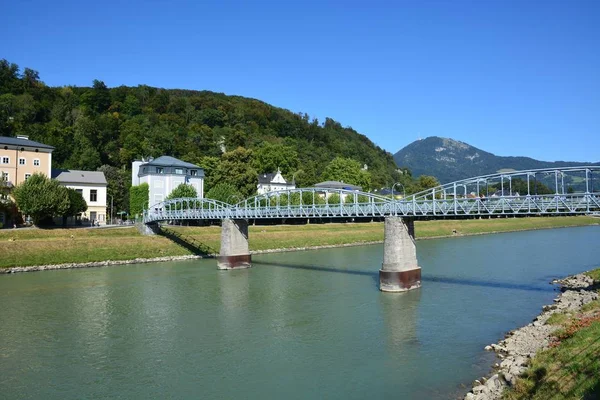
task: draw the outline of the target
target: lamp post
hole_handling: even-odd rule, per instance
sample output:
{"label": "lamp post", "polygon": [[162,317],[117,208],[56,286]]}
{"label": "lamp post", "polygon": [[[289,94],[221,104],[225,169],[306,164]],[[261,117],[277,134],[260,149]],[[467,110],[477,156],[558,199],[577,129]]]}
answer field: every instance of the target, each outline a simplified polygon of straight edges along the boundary
{"label": "lamp post", "polygon": [[392,187],[392,199],[395,199],[394,194],[394,188],[396,185],[400,185],[402,187],[403,191],[403,200],[406,196],[405,193],[405,189],[404,185],[398,182],[396,182]]}
{"label": "lamp post", "polygon": [[112,195],[108,194],[106,195],[110,196],[111,200],[110,216],[110,220],[111,226],[114,222],[113,211],[113,201],[114,199]]}

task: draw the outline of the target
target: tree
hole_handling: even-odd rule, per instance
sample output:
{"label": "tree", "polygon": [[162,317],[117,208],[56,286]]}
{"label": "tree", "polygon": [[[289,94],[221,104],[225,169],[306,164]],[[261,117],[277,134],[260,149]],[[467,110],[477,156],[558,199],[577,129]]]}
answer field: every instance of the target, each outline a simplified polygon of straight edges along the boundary
{"label": "tree", "polygon": [[69,197],[67,189],[59,184],[58,181],[52,180],[39,173],[35,173],[27,180],[19,185],[14,189],[13,193],[17,206],[23,214],[28,215],[32,218],[34,224],[37,225],[45,219],[52,217],[65,215],[70,208]]}
{"label": "tree", "polygon": [[256,192],[258,180],[258,174],[252,166],[252,151],[238,146],[236,150],[229,152],[223,154],[221,162],[214,174],[214,182],[224,182],[229,183],[235,187],[243,197],[249,197]]}
{"label": "tree", "polygon": [[85,92],[82,98],[83,103],[94,113],[102,113],[108,110],[111,104],[111,98],[109,90],[103,81],[94,80],[92,89]]}
{"label": "tree", "polygon": [[15,206],[13,201],[11,200],[10,195],[13,187],[6,179],[6,177],[2,174],[0,174],[0,212],[6,215],[10,216],[14,215],[15,211]]}
{"label": "tree", "polygon": [[130,215],[136,216],[142,213],[144,209],[149,208],[149,186],[146,182],[136,186],[131,186],[129,195],[130,201]]}
{"label": "tree", "polygon": [[420,175],[415,182],[410,191],[413,193],[417,193],[422,191],[436,187],[440,185],[439,181],[435,177],[426,175]]}
{"label": "tree", "polygon": [[206,198],[212,199],[220,201],[231,204],[235,204],[243,200],[243,198],[237,189],[232,185],[228,183],[223,182],[217,184],[209,190],[206,194]]}
{"label": "tree", "polygon": [[296,171],[299,163],[297,152],[292,147],[279,144],[266,142],[259,147],[254,151],[253,164],[254,168],[261,173],[270,173],[280,169],[283,175],[289,175]]}
{"label": "tree", "polygon": [[[207,190],[210,190],[215,184],[214,176],[217,170],[220,163],[221,162],[219,158],[210,156],[205,156],[207,157],[202,157],[197,165],[201,166],[204,171],[204,185]],[[186,160],[190,163],[192,161]]]}
{"label": "tree", "polygon": [[[114,211],[123,211],[129,209],[129,187],[131,183],[131,175],[130,171],[108,165],[103,165],[97,170],[103,172],[107,181],[107,194],[109,198],[112,198]],[[110,218],[115,218],[112,214]]]}
{"label": "tree", "polygon": [[66,225],[67,218],[71,216],[75,216],[86,211],[88,207],[86,202],[82,195],[74,189],[70,188],[66,188],[69,202],[69,206],[63,215],[63,225]]}
{"label": "tree", "polygon": [[166,200],[180,198],[197,198],[198,196],[197,192],[194,186],[187,184],[182,183],[175,188],[166,198]]}
{"label": "tree", "polygon": [[338,181],[354,185],[361,186],[364,191],[370,190],[371,181],[371,177],[368,171],[362,169],[361,164],[357,161],[349,158],[335,157],[327,166],[323,172],[322,177],[323,180],[329,180]]}

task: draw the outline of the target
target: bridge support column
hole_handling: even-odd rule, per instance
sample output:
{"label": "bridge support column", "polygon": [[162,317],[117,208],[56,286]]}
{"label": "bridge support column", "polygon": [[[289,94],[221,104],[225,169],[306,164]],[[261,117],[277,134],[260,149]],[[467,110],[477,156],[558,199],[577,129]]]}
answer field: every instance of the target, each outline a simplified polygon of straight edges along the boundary
{"label": "bridge support column", "polygon": [[147,224],[141,223],[139,223],[139,222],[135,224],[139,232],[143,235],[154,235],[160,230],[160,226],[156,223]]}
{"label": "bridge support column", "polygon": [[379,272],[380,284],[380,290],[386,292],[402,292],[421,287],[421,268],[417,266],[416,248],[414,238],[414,220],[409,218],[393,217],[385,217],[384,234],[384,254],[382,267]]}
{"label": "bridge support column", "polygon": [[217,260],[218,269],[232,269],[247,268],[251,267],[251,257],[248,244],[248,221],[241,219],[225,219],[222,221],[221,244],[220,251]]}

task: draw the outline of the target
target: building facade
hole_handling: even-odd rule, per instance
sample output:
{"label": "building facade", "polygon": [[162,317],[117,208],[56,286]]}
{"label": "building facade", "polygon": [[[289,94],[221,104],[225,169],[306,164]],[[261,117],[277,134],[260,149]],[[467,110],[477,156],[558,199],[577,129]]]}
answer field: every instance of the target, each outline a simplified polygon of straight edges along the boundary
{"label": "building facade", "polygon": [[136,186],[146,182],[149,186],[149,207],[155,204],[162,202],[175,188],[181,184],[187,184],[193,186],[196,190],[198,198],[204,198],[204,171],[200,166],[185,162],[170,156],[162,156],[155,159],[143,160],[137,160],[132,163],[132,185]]}
{"label": "building facade", "polygon": [[295,183],[288,183],[282,175],[279,169],[276,173],[267,173],[259,174],[258,177],[257,193],[260,195],[265,193],[274,191],[291,189],[295,189]]}
{"label": "building facade", "polygon": [[[57,180],[63,186],[74,189],[82,195],[87,204],[88,208],[86,212],[80,216],[83,223],[89,223],[95,225],[105,225],[107,221],[107,182],[103,172],[97,171],[61,170],[52,170],[52,178]],[[76,223],[76,219],[69,219],[66,224],[72,224]]]}
{"label": "building facade", "polygon": [[48,145],[29,140],[27,136],[21,135],[15,138],[0,136],[0,173],[5,179],[8,182],[15,186],[25,181],[34,173],[40,173],[49,177],[51,176],[52,155],[53,147]]}

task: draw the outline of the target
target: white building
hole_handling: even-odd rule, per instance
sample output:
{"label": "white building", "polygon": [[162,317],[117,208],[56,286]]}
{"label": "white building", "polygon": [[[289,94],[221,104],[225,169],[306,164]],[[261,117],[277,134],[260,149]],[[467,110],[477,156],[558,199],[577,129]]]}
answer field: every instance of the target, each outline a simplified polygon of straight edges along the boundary
{"label": "white building", "polygon": [[[99,171],[61,170],[52,170],[52,178],[57,180],[63,186],[74,189],[81,194],[87,204],[88,208],[86,212],[81,216],[84,222],[88,221],[96,224],[103,225],[107,223],[107,182],[103,172]],[[73,224],[75,221],[68,220],[66,224]]]}
{"label": "white building", "polygon": [[136,186],[147,182],[149,186],[149,206],[163,201],[175,188],[181,184],[188,184],[194,187],[197,192],[198,198],[203,198],[204,194],[204,171],[200,166],[185,162],[170,156],[162,156],[155,159],[151,159],[147,161],[141,161],[137,160],[132,163],[132,185]]}
{"label": "white building", "polygon": [[295,189],[295,183],[289,183],[282,177],[280,169],[275,173],[267,173],[259,174],[258,178],[257,193],[260,195],[269,192],[281,190],[291,189]]}

